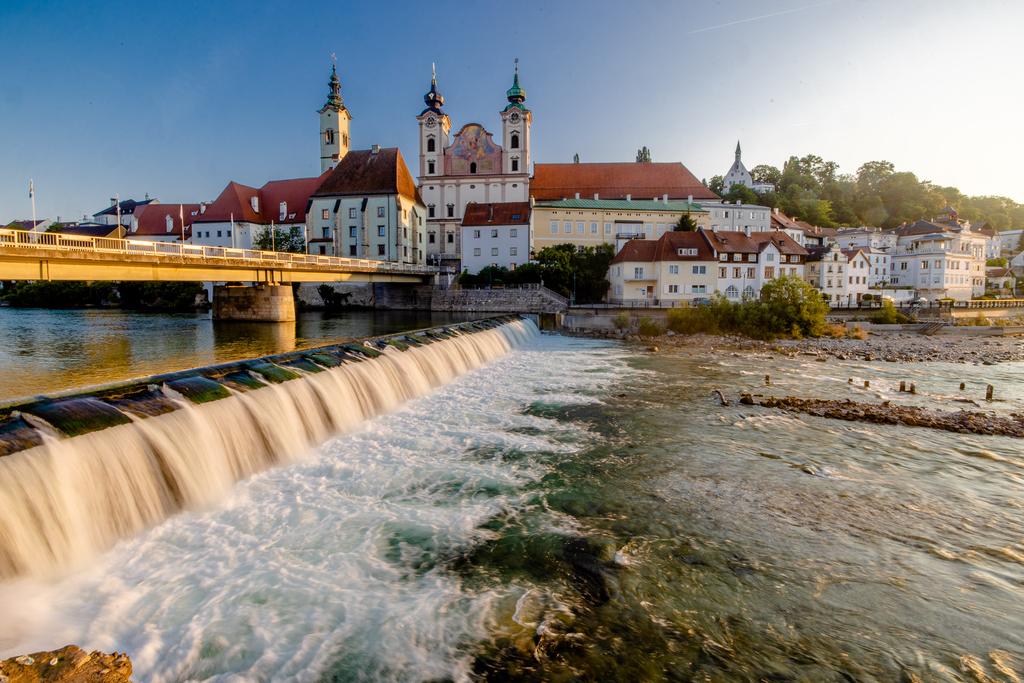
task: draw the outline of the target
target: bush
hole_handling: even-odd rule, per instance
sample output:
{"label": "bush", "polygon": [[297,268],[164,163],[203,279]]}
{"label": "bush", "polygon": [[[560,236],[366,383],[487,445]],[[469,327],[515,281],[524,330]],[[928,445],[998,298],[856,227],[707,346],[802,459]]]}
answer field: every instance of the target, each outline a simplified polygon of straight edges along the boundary
{"label": "bush", "polygon": [[959,326],[973,326],[984,327],[991,326],[991,322],[982,312],[978,312],[976,316],[972,318],[962,319],[956,322]]}
{"label": "bush", "polygon": [[891,300],[886,299],[882,301],[882,307],[870,316],[869,321],[876,324],[908,324],[911,320],[909,317],[897,309]]}
{"label": "bush", "polygon": [[629,316],[625,312],[620,312],[613,318],[612,323],[617,330],[623,330],[629,328],[631,324]]}
{"label": "bush", "polygon": [[665,331],[665,327],[661,322],[645,317],[640,319],[638,327],[638,332],[641,337],[654,337],[662,335]]}

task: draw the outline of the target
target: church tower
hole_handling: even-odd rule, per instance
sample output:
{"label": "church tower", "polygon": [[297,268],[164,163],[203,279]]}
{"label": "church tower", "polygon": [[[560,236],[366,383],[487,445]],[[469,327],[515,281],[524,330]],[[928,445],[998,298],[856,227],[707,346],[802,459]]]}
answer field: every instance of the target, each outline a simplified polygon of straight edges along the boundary
{"label": "church tower", "polygon": [[332,64],[332,71],[329,84],[330,91],[326,102],[318,112],[320,116],[320,131],[321,173],[334,168],[347,153],[350,147],[349,132],[349,123],[351,116],[343,103],[340,91],[340,83],[336,73],[336,66]]}
{"label": "church tower", "polygon": [[504,150],[503,173],[528,175],[530,164],[530,127],[532,123],[532,112],[525,107],[526,92],[519,84],[518,58],[515,59],[514,78],[512,86],[506,93],[508,104],[500,113],[502,119],[503,133],[502,137]]}
{"label": "church tower", "polygon": [[432,76],[430,89],[424,96],[425,108],[417,118],[419,123],[420,163],[419,174],[421,178],[444,175],[444,151],[449,145],[449,136],[452,122],[442,108],[445,100],[437,88],[436,69],[432,64]]}

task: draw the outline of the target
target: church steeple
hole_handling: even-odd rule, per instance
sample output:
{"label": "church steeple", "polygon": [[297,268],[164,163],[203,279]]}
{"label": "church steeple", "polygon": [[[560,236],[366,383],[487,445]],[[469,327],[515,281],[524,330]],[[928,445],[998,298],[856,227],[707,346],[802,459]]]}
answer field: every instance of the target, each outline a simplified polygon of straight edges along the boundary
{"label": "church steeple", "polygon": [[[318,112],[320,116],[320,133],[321,167],[322,172],[334,167],[347,153],[349,149],[349,126],[350,114],[343,102],[340,91],[340,83],[336,71],[336,64],[332,63],[331,75],[328,83],[329,87],[329,93],[326,102]],[[336,59],[332,53],[332,62]]]}
{"label": "church steeple", "polygon": [[741,151],[740,142],[738,139],[735,152],[735,158],[738,163],[741,159]]}
{"label": "church steeple", "polygon": [[513,86],[506,93],[509,104],[506,108],[515,107],[521,109],[525,109],[524,103],[526,98],[526,92],[519,84],[518,57],[515,61]]}
{"label": "church steeple", "polygon": [[329,87],[330,91],[326,102],[324,108],[330,107],[336,109],[342,109],[344,106],[340,92],[340,82],[337,76],[336,69],[336,65],[332,63],[332,70],[329,82]]}
{"label": "church steeple", "polygon": [[420,115],[428,112],[433,112],[437,114],[443,114],[442,108],[444,104],[444,96],[437,90],[436,67],[432,62],[432,74],[430,90],[424,96],[424,101],[426,105],[426,109]]}

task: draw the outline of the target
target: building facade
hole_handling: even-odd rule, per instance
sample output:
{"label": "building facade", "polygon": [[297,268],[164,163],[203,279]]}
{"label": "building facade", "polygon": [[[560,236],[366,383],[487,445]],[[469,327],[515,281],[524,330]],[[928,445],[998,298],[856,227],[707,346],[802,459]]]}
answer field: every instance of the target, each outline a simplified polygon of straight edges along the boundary
{"label": "building facade", "polygon": [[485,267],[502,267],[512,270],[529,261],[531,244],[531,208],[529,202],[508,202],[483,204],[471,203],[466,206],[461,227],[461,241],[463,248],[461,264],[463,272],[475,274]]}
{"label": "building facade", "polygon": [[864,250],[857,248],[843,250],[836,243],[822,247],[813,247],[809,250],[805,271],[805,279],[822,293],[826,301],[832,306],[838,307],[859,305],[862,297],[869,292],[872,265],[869,257]]}
{"label": "building facade", "polygon": [[427,211],[426,248],[429,261],[435,264],[458,268],[462,254],[461,239],[463,218],[468,203],[487,204],[529,201],[530,137],[533,113],[525,107],[526,91],[520,86],[517,61],[512,86],[506,93],[507,104],[501,111],[501,144],[495,142],[491,133],[478,123],[467,123],[450,139],[451,121],[443,109],[444,99],[437,87],[436,72],[432,77],[430,90],[424,97],[425,108],[418,116],[420,149],[418,175],[419,190]]}
{"label": "building facade", "polygon": [[947,298],[966,300],[983,295],[985,290],[986,249],[988,237],[954,221],[920,221],[894,230],[897,242],[891,256],[891,286],[915,288],[919,296],[934,300]]}

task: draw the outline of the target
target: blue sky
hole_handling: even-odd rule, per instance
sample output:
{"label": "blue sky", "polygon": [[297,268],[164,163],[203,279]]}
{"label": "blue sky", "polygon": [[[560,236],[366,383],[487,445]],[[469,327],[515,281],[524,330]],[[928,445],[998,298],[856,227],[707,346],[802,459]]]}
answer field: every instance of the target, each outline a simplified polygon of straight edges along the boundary
{"label": "blue sky", "polygon": [[229,179],[258,186],[269,179],[314,175],[319,169],[317,109],[323,104],[332,51],[337,54],[343,96],[352,113],[353,147],[399,146],[412,167],[417,154],[416,121],[434,60],[454,128],[475,120],[496,131],[516,56],[533,114],[533,161],[569,161],[577,151],[584,161],[632,160],[638,146],[648,145],[656,161],[682,161],[700,178],[727,171],[737,138],[742,139],[746,164],[781,164],[789,154],[817,153],[852,173],[864,160],[885,159],[940,184],[952,184],[971,194],[1004,194],[1024,202],[1021,68],[1024,64],[1018,33],[1024,22],[1024,4],[1015,0],[766,0],[726,2],[551,0],[543,2],[376,2],[284,3],[228,2],[122,3],[0,0],[0,221],[29,216],[28,178],[35,178],[39,216],[72,218],[101,209],[113,194],[138,198],[148,192],[166,202],[212,200]]}

